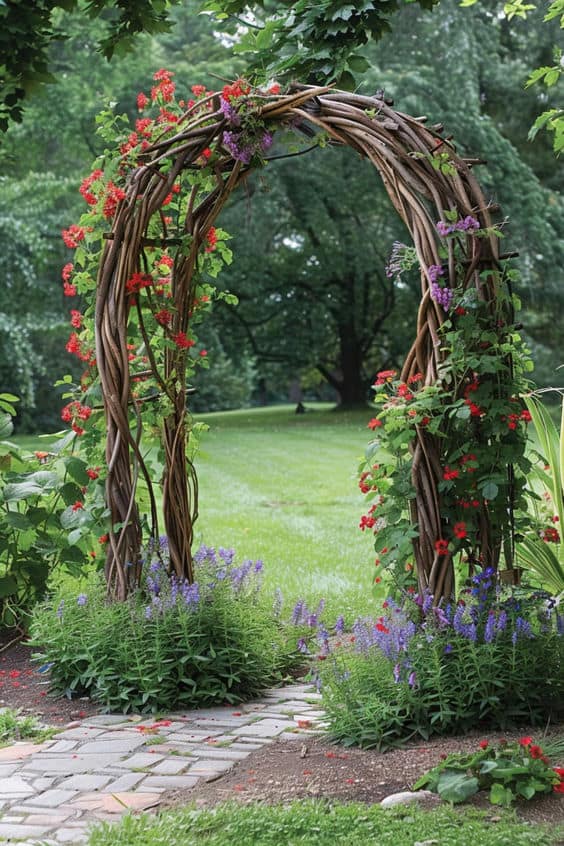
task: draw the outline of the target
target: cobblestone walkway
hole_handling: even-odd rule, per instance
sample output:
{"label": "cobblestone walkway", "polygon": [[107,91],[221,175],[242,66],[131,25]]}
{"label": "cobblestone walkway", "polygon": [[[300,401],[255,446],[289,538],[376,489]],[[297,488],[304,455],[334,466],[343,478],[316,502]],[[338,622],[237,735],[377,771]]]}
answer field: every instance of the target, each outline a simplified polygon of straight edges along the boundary
{"label": "cobblestone walkway", "polygon": [[170,789],[191,788],[201,780],[214,780],[256,749],[278,737],[309,736],[322,730],[324,715],[319,706],[320,695],[309,685],[294,685],[268,690],[260,700],[237,706],[225,706],[175,713],[162,720],[120,715],[101,715],[70,724],[51,740],[39,745],[24,742],[0,749],[0,843],[55,845],[86,842],[88,826],[99,820],[116,820],[129,809],[142,810],[157,807],[164,793]]}

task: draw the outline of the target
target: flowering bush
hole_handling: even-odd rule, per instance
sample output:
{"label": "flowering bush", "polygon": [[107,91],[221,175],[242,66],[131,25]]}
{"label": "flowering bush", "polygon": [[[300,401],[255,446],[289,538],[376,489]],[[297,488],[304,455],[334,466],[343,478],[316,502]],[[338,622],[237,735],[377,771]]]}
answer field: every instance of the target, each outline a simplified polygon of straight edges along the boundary
{"label": "flowering bush", "polygon": [[332,734],[342,741],[383,748],[403,742],[413,736],[465,732],[479,725],[503,728],[526,723],[537,725],[562,714],[564,698],[564,617],[557,603],[545,594],[528,595],[517,589],[501,591],[490,568],[475,577],[457,603],[433,603],[433,595],[408,593],[399,604],[390,599],[384,603],[384,614],[376,620],[359,618],[352,627],[350,650],[332,650],[318,667]]}
{"label": "flowering bush", "polygon": [[100,581],[93,582],[91,589],[77,597],[65,595],[35,610],[32,628],[33,644],[41,650],[40,660],[52,664],[50,674],[52,690],[69,696],[88,694],[111,711],[156,711],[180,707],[200,707],[210,703],[237,702],[250,698],[277,681],[301,659],[293,644],[289,645],[271,608],[266,607],[260,596],[262,562],[245,561],[237,566],[233,549],[201,547],[195,555],[196,581],[192,584],[168,575],[168,543],[163,536],[158,545],[148,548],[144,562],[142,586],[126,602],[107,604]]}
{"label": "flowering bush", "polygon": [[[530,388],[524,374],[533,368],[511,316],[520,303],[510,290],[516,272],[506,269],[496,272],[496,303],[488,302],[476,288],[448,287],[446,274],[447,260],[460,262],[460,278],[464,277],[461,239],[489,237],[494,230],[481,229],[478,221],[470,215],[460,220],[455,211],[444,214],[448,222],[439,221],[435,227],[443,243],[439,254],[446,262],[421,269],[430,282],[430,295],[445,319],[437,328],[436,344],[441,348],[441,363],[433,383],[421,372],[402,379],[394,369],[379,372],[375,381],[375,415],[367,425],[375,433],[360,469],[360,487],[370,505],[359,526],[375,534],[376,564],[386,572],[397,589],[406,588],[413,580],[413,548],[423,529],[414,523],[412,505],[417,493],[413,483],[415,439],[426,445],[424,452],[437,491],[425,491],[430,508],[436,495],[441,525],[433,539],[435,558],[460,558],[471,565],[497,566],[502,558],[508,568],[513,566],[513,535],[529,526],[525,495],[526,479],[532,465],[524,452],[531,415],[521,398]],[[387,274],[397,276],[414,265],[414,250],[395,243]]]}
{"label": "flowering bush", "polygon": [[[551,766],[549,743],[541,745],[533,743],[533,739],[527,735],[516,742],[501,740],[496,744],[490,744],[486,739],[480,742],[478,751],[468,754],[452,754],[418,780],[414,786],[415,790],[425,788],[437,793],[443,799],[454,803],[463,802],[481,790],[489,790],[490,801],[494,804],[509,805],[516,799],[533,799],[536,795],[554,792],[564,793],[564,769]],[[562,743],[556,747],[562,754]]]}

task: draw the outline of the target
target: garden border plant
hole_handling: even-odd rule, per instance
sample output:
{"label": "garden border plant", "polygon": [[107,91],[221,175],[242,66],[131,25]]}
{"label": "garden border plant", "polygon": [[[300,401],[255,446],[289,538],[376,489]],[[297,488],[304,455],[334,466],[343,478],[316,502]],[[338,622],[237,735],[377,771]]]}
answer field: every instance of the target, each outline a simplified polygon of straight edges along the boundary
{"label": "garden border plant", "polygon": [[[502,552],[508,568],[513,566],[514,510],[521,492],[513,464],[524,466],[525,419],[519,399],[523,383],[510,273],[505,268],[489,206],[471,170],[478,161],[461,157],[439,126],[427,127],[425,119],[401,114],[387,100],[321,87],[293,84],[282,94],[277,84],[254,90],[242,79],[214,93],[195,85],[191,102],[176,101],[171,71],[155,72],[151,94],[137,96],[140,112],[153,107],[155,116],[139,118],[134,133],[109,111],[100,116],[100,131],[111,145],[100,164],[80,187],[90,211],[63,233],[66,245],[76,249],[75,261],[64,268],[65,293],[90,296],[85,313],[72,312],[73,329],[67,348],[88,364],[79,397],[67,405],[64,413],[78,436],[84,434],[93,405],[85,401],[102,397],[106,426],[106,498],[110,514],[105,570],[110,596],[122,600],[140,583],[143,525],[137,484],[142,478],[148,495],[148,532],[155,540],[159,533],[153,474],[144,457],[141,437],[147,428],[160,428],[164,468],[162,483],[164,524],[170,547],[170,566],[178,578],[194,580],[192,561],[193,523],[197,516],[197,482],[191,458],[195,433],[187,409],[187,382],[197,365],[206,364],[206,350],[198,350],[195,328],[215,293],[210,281],[231,257],[224,233],[213,225],[232,192],[256,168],[287,153],[277,139],[302,137],[311,145],[344,144],[373,163],[410,234],[421,273],[421,298],[415,339],[404,364],[397,393],[384,408],[406,408],[398,443],[406,457],[397,490],[409,504],[410,535],[420,590],[429,590],[436,600],[454,594],[454,556],[461,550],[472,565],[497,568]],[[460,491],[454,479],[476,470],[467,490]],[[460,519],[468,497],[475,503],[472,521]],[[384,518],[388,527],[397,522],[404,535],[400,509]]]}

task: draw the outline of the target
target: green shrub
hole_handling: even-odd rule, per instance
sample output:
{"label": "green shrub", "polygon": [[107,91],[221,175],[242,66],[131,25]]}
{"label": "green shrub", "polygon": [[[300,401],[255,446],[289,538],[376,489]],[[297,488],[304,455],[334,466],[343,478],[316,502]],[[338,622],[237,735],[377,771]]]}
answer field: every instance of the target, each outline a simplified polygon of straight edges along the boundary
{"label": "green shrub", "polygon": [[260,599],[261,562],[246,561],[236,567],[233,550],[201,548],[195,556],[198,581],[191,585],[167,576],[167,540],[162,538],[159,547],[145,560],[143,585],[127,602],[107,603],[102,585],[97,582],[88,594],[59,598],[58,608],[51,604],[37,608],[32,625],[33,645],[41,648],[41,661],[52,663],[51,682],[54,691],[70,696],[88,694],[112,711],[159,711],[167,709],[200,707],[214,703],[243,701],[260,693],[265,687],[280,680],[299,659],[295,647],[287,644],[282,626]]}
{"label": "green shrub", "polygon": [[555,601],[536,595],[529,597],[523,592],[500,593],[491,570],[474,578],[474,588],[455,605],[434,607],[431,596],[408,595],[399,606],[388,599],[385,615],[377,620],[359,620],[353,625],[354,652],[332,652],[321,665],[320,678],[332,735],[342,742],[383,749],[401,744],[412,737],[463,732],[480,727],[505,729],[522,724],[539,725],[562,716],[564,705],[564,620]]}
{"label": "green shrub", "polygon": [[[103,482],[97,481],[98,473],[89,468],[85,461],[74,455],[71,447],[73,434],[51,444],[48,452],[38,452],[32,455],[4,439],[10,436],[17,398],[9,394],[0,394],[0,626],[26,626],[33,605],[46,595],[49,578],[57,567],[78,575],[89,560],[88,552],[93,548],[94,529],[101,527],[105,507],[103,499]],[[92,493],[90,506],[84,507],[84,493],[88,485]]]}

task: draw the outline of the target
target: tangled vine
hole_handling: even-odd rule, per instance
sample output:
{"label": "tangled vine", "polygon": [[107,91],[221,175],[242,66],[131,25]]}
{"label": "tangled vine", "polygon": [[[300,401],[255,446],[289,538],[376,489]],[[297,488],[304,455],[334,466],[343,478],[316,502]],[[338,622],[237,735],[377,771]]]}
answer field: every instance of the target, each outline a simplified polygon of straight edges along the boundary
{"label": "tangled vine", "polygon": [[[217,239],[214,223],[232,192],[258,166],[279,155],[275,136],[289,131],[313,142],[347,146],[372,162],[381,177],[393,205],[409,231],[421,271],[421,297],[414,340],[400,375],[404,384],[420,378],[422,387],[440,384],[455,397],[463,398],[469,380],[447,384],[440,373],[446,350],[440,331],[448,316],[451,290],[473,291],[494,326],[513,323],[511,298],[501,298],[502,274],[498,241],[490,216],[492,212],[471,170],[476,161],[460,157],[440,126],[397,112],[387,100],[321,87],[294,84],[285,92],[252,90],[240,81],[220,92],[197,91],[197,98],[169,125],[164,118],[162,130],[143,141],[143,130],[123,146],[119,172],[124,188],[114,190],[111,223],[100,258],[95,313],[96,361],[100,377],[107,427],[107,500],[112,524],[105,573],[113,596],[122,599],[138,581],[140,568],[141,522],[136,497],[137,480],[144,478],[150,501],[151,534],[158,534],[153,482],[141,449],[143,420],[128,355],[128,330],[133,321],[143,340],[145,361],[162,416],[160,420],[164,450],[163,511],[172,567],[178,576],[193,580],[191,549],[198,502],[196,475],[186,447],[191,435],[187,407],[187,364],[190,360],[190,328],[202,298],[202,268]],[[412,494],[409,498],[410,520],[417,528],[413,542],[419,584],[438,597],[451,595],[454,588],[453,555],[436,544],[446,535],[439,488],[443,477],[443,434],[424,425],[416,425],[410,445]],[[496,567],[504,537],[491,521],[486,503],[480,510],[474,558]],[[166,310],[157,303],[154,278],[147,274],[156,248],[170,257]],[[164,74],[157,87],[166,104],[170,76]],[[454,221],[476,221],[457,227],[457,239],[444,238]],[[178,192],[175,217],[167,216],[166,204]],[[157,331],[165,338],[162,356],[153,343]],[[511,488],[501,510],[511,510]]]}

